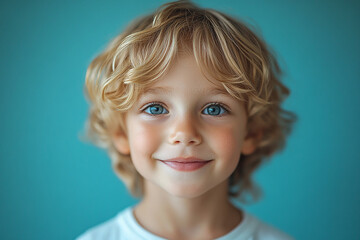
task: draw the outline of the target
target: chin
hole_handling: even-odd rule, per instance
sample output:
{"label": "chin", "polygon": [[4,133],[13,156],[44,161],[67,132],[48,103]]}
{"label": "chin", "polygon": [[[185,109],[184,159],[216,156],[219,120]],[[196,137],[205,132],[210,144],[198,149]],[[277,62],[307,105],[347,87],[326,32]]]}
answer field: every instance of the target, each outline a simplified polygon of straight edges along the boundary
{"label": "chin", "polygon": [[199,197],[209,191],[209,187],[192,185],[180,185],[175,186],[169,186],[165,189],[164,190],[169,194],[175,197],[189,199],[191,199]]}

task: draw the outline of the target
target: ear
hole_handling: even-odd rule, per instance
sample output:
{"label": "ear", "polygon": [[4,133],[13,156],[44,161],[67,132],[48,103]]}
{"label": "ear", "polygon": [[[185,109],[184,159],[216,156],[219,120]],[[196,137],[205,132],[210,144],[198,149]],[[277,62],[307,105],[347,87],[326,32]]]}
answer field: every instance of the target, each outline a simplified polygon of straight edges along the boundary
{"label": "ear", "polygon": [[242,148],[241,153],[245,155],[249,155],[253,153],[256,149],[258,145],[262,138],[264,132],[260,131],[258,133],[254,134],[251,135],[246,137],[243,143],[243,144]]}
{"label": "ear", "polygon": [[128,138],[123,132],[117,132],[112,138],[113,143],[115,147],[121,154],[125,155],[129,155],[130,153],[130,148]]}

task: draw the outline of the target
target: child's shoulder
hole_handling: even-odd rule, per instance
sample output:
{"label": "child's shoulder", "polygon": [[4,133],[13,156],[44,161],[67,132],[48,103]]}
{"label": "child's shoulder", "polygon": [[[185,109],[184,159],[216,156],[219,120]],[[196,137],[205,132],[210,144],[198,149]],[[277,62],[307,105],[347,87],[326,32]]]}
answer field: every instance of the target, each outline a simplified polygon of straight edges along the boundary
{"label": "child's shoulder", "polygon": [[[244,233],[248,231],[249,232],[248,237],[249,235],[249,239],[262,240],[294,240],[293,238],[276,228],[260,220],[256,217],[248,213],[245,213],[245,218],[243,222],[238,226],[244,228],[240,231]],[[247,239],[246,237],[243,239]]]}
{"label": "child's shoulder", "polygon": [[[90,229],[76,239],[77,240],[96,240],[105,239],[110,240],[133,239],[162,240],[164,239],[154,235],[141,227],[137,222],[132,213],[132,208],[130,207],[121,212],[113,218],[101,224]],[[294,239],[277,229],[265,223],[248,213],[244,212],[244,219],[238,226],[229,233],[224,236],[217,239],[218,240],[292,240]]]}
{"label": "child's shoulder", "polygon": [[75,240],[121,240],[127,240],[129,239],[134,240],[163,240],[165,239],[156,236],[146,230],[139,225],[133,214],[133,207],[129,207],[119,213],[111,219],[103,223],[88,230],[83,234]]}
{"label": "child's shoulder", "polygon": [[90,240],[107,239],[111,240],[120,239],[121,235],[122,235],[121,231],[124,227],[122,226],[123,222],[123,218],[131,212],[129,213],[132,209],[128,208],[118,214],[114,217],[96,226],[91,228],[84,233],[75,240]]}

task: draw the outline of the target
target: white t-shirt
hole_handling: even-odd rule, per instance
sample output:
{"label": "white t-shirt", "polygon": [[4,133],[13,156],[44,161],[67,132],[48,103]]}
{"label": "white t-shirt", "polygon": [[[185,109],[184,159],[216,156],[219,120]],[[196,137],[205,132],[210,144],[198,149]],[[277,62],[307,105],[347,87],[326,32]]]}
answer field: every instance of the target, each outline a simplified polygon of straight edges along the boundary
{"label": "white t-shirt", "polygon": [[[97,226],[90,229],[75,240],[166,240],[151,233],[138,224],[133,214],[133,208],[129,207],[121,212],[113,218]],[[237,227],[227,234],[215,240],[293,240],[293,238],[278,230],[262,222],[255,217],[245,212],[244,213],[244,217],[242,222]]]}

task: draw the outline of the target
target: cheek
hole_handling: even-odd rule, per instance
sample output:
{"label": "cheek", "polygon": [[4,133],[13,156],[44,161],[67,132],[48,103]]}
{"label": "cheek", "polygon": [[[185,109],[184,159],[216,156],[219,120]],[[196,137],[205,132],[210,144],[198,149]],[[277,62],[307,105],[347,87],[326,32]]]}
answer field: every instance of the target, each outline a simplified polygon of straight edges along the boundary
{"label": "cheek", "polygon": [[224,127],[220,129],[213,130],[210,132],[212,136],[209,136],[211,143],[212,148],[217,155],[227,162],[233,161],[237,162],[239,159],[241,151],[241,147],[243,142],[243,133],[239,132],[240,131],[230,126],[228,127]]}
{"label": "cheek", "polygon": [[159,129],[153,126],[148,126],[150,125],[139,121],[136,122],[133,122],[132,127],[129,128],[129,137],[131,154],[133,161],[143,162],[147,161],[149,156],[155,151],[159,143],[160,139]]}

